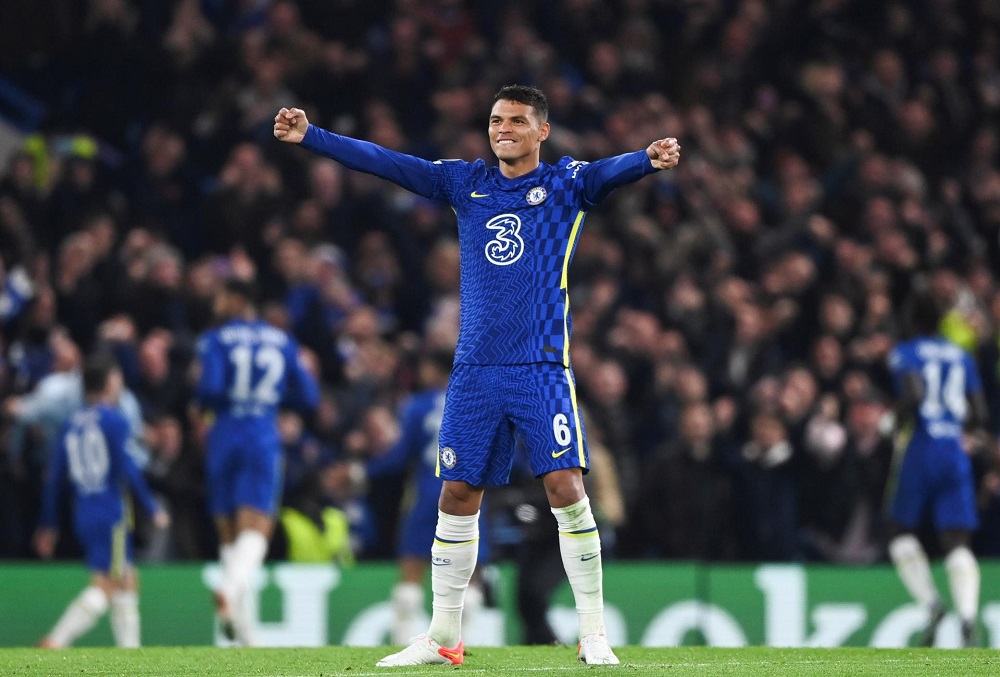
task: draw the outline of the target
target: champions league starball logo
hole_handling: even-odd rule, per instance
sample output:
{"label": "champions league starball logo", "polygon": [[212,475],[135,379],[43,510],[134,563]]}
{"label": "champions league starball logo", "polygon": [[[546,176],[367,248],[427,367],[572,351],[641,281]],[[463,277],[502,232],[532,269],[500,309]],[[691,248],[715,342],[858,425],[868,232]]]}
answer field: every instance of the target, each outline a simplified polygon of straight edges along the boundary
{"label": "champions league starball logo", "polygon": [[525,247],[524,242],[519,233],[522,224],[520,218],[514,214],[502,214],[491,219],[486,224],[487,229],[495,231],[494,238],[488,242],[485,248],[486,257],[492,263],[499,266],[509,265],[517,261],[521,256]]}

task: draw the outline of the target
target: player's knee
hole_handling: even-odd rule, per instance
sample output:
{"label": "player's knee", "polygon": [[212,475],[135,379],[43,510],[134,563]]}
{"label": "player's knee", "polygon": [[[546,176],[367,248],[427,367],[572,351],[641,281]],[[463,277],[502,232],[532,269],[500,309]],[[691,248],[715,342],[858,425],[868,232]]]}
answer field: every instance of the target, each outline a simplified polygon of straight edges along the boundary
{"label": "player's knee", "polygon": [[890,540],[888,547],[890,556],[893,561],[904,561],[916,557],[923,556],[924,552],[923,548],[916,536],[910,533],[904,533]]}
{"label": "player's knee", "polygon": [[483,494],[483,489],[472,486],[465,482],[451,481],[445,481],[442,487],[439,502],[439,508],[442,512],[452,515],[472,515],[479,511]]}
{"label": "player's knee", "polygon": [[582,472],[578,469],[569,469],[550,472],[543,477],[543,482],[550,506],[554,508],[566,507],[577,503],[585,498],[586,494],[582,478]]}
{"label": "player's knee", "polygon": [[108,591],[97,585],[91,585],[84,590],[80,595],[78,599],[81,606],[89,613],[94,616],[101,616],[107,611],[110,601],[110,595]]}

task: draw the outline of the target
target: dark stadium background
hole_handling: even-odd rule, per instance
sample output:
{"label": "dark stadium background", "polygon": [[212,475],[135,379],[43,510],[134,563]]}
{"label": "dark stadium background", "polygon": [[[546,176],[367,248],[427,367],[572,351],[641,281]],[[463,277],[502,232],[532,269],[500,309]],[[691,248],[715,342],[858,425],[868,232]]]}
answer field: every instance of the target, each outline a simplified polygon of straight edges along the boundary
{"label": "dark stadium background", "polygon": [[[575,329],[572,356],[593,444],[608,470],[592,480],[611,559],[869,563],[885,561],[882,504],[891,444],[875,428],[891,396],[884,357],[901,330],[899,312],[912,289],[927,288],[950,309],[943,329],[976,356],[988,394],[993,434],[999,427],[998,344],[1000,337],[1000,5],[989,0],[855,1],[592,0],[465,2],[457,0],[179,0],[14,1],[0,4],[0,395],[20,397],[80,353],[110,346],[119,357],[148,427],[148,477],[175,517],[168,535],[140,528],[141,561],[207,560],[217,556],[201,483],[202,424],[191,415],[189,370],[194,336],[210,324],[210,294],[230,274],[254,279],[265,294],[265,317],[295,333],[322,376],[323,404],[314,421],[285,416],[288,502],[307,495],[344,509],[352,519],[358,559],[391,559],[402,477],[354,489],[345,464],[383,452],[396,436],[395,408],[414,388],[414,358],[424,346],[446,346],[455,339],[458,267],[451,210],[274,141],[271,120],[280,106],[301,106],[317,124],[425,157],[490,157],[484,121],[494,92],[505,83],[535,84],[549,93],[554,130],[544,157],[590,159],[642,147],[666,134],[682,140],[681,167],[618,191],[589,217],[570,273]],[[38,434],[5,405],[0,448],[0,559],[28,560],[46,451]],[[1000,478],[983,463],[978,556],[1000,555]],[[501,559],[524,537],[513,510],[533,497],[521,484],[491,497]],[[59,555],[77,555],[69,538]]]}

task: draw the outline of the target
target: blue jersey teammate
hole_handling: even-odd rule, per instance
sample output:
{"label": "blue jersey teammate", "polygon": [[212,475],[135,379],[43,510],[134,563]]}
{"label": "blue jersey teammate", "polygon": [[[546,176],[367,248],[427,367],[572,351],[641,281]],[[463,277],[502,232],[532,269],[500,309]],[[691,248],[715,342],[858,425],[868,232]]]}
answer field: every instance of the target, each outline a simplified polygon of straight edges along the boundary
{"label": "blue jersey teammate", "polygon": [[[400,440],[386,453],[368,462],[365,467],[367,478],[374,479],[387,474],[411,470],[409,505],[398,531],[397,555],[400,569],[400,580],[393,589],[392,597],[393,613],[392,637],[395,644],[403,644],[419,632],[413,632],[413,625],[424,606],[423,578],[427,570],[434,540],[442,482],[437,471],[438,441],[443,415],[448,377],[454,355],[449,351],[430,351],[420,357],[417,376],[421,390],[406,402],[400,414],[402,433]],[[475,627],[475,616],[483,601],[481,586],[474,575],[473,581],[466,593],[462,622],[465,628]],[[479,538],[478,564],[483,565],[488,555],[486,538]]]}
{"label": "blue jersey teammate", "polygon": [[123,386],[122,374],[113,358],[101,355],[89,358],[81,371],[85,405],[73,414],[56,437],[44,491],[40,527],[35,536],[35,547],[43,558],[51,557],[57,540],[57,514],[62,485],[68,475],[73,494],[73,519],[75,532],[84,550],[86,563],[91,572],[90,585],[75,598],[40,645],[47,648],[64,648],[90,629],[110,607],[112,630],[117,646],[129,648],[139,647],[141,637],[135,572],[132,565],[131,516],[129,488],[158,527],[165,527],[170,523],[166,513],[157,507],[142,475],[126,450],[130,434],[130,424],[114,407]]}
{"label": "blue jersey teammate", "polygon": [[965,351],[939,335],[940,314],[933,298],[917,295],[910,309],[911,324],[915,337],[894,347],[889,359],[897,393],[896,415],[899,427],[895,481],[890,484],[890,532],[889,554],[903,583],[914,599],[928,610],[929,621],[921,642],[928,646],[934,643],[936,630],[946,611],[932,579],[927,555],[915,533],[925,512],[929,511],[942,545],[953,602],[961,623],[962,645],[975,647],[980,579],[978,564],[969,546],[971,534],[978,526],[974,481],[970,460],[962,445],[966,425],[980,433],[986,419],[986,407],[976,363]]}
{"label": "blue jersey teammate", "polygon": [[378,661],[378,666],[461,663],[464,657],[460,630],[464,594],[477,561],[478,515],[485,486],[507,483],[517,434],[523,440],[534,473],[541,477],[559,528],[562,558],[575,599],[580,624],[578,658],[585,663],[618,664],[604,632],[600,539],[582,480],[589,463],[569,359],[571,324],[568,294],[568,269],[584,218],[589,210],[616,188],[677,164],[681,148],[673,138],[658,140],[643,150],[589,163],[565,157],[553,166],[540,161],[540,146],[550,134],[547,99],[537,88],[515,85],[502,88],[494,98],[488,126],[489,141],[500,165],[450,160],[431,162],[311,126],[303,110],[282,108],[275,117],[274,134],[281,141],[295,143],[353,169],[380,176],[426,198],[449,202],[457,217],[462,266],[460,289],[460,334],[443,415],[437,466],[443,481],[432,559],[433,613],[429,631],[404,650]]}
{"label": "blue jersey teammate", "polygon": [[198,338],[198,356],[200,371],[195,393],[199,405],[215,417],[208,435],[206,465],[210,507],[220,539],[221,585],[215,596],[221,630],[229,638],[249,647],[254,644],[254,620],[248,596],[251,582],[265,558],[282,485],[281,444],[277,427],[278,408],[285,405],[303,410],[314,410],[318,401],[318,385],[300,362],[297,343],[284,332],[257,318],[250,284],[231,278],[215,298],[215,312],[224,324]]}

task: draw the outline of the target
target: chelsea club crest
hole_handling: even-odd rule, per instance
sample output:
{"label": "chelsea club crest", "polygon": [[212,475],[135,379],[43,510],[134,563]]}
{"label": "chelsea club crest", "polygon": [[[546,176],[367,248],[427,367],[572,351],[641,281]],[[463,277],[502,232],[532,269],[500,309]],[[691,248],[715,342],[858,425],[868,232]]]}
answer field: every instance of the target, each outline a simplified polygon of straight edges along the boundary
{"label": "chelsea club crest", "polygon": [[453,449],[449,447],[443,447],[440,451],[440,461],[442,465],[449,469],[453,468],[455,466],[457,459],[456,455]]}
{"label": "chelsea club crest", "polygon": [[529,190],[526,195],[526,201],[531,205],[537,205],[543,202],[547,198],[547,193],[544,187],[540,186],[536,186]]}

